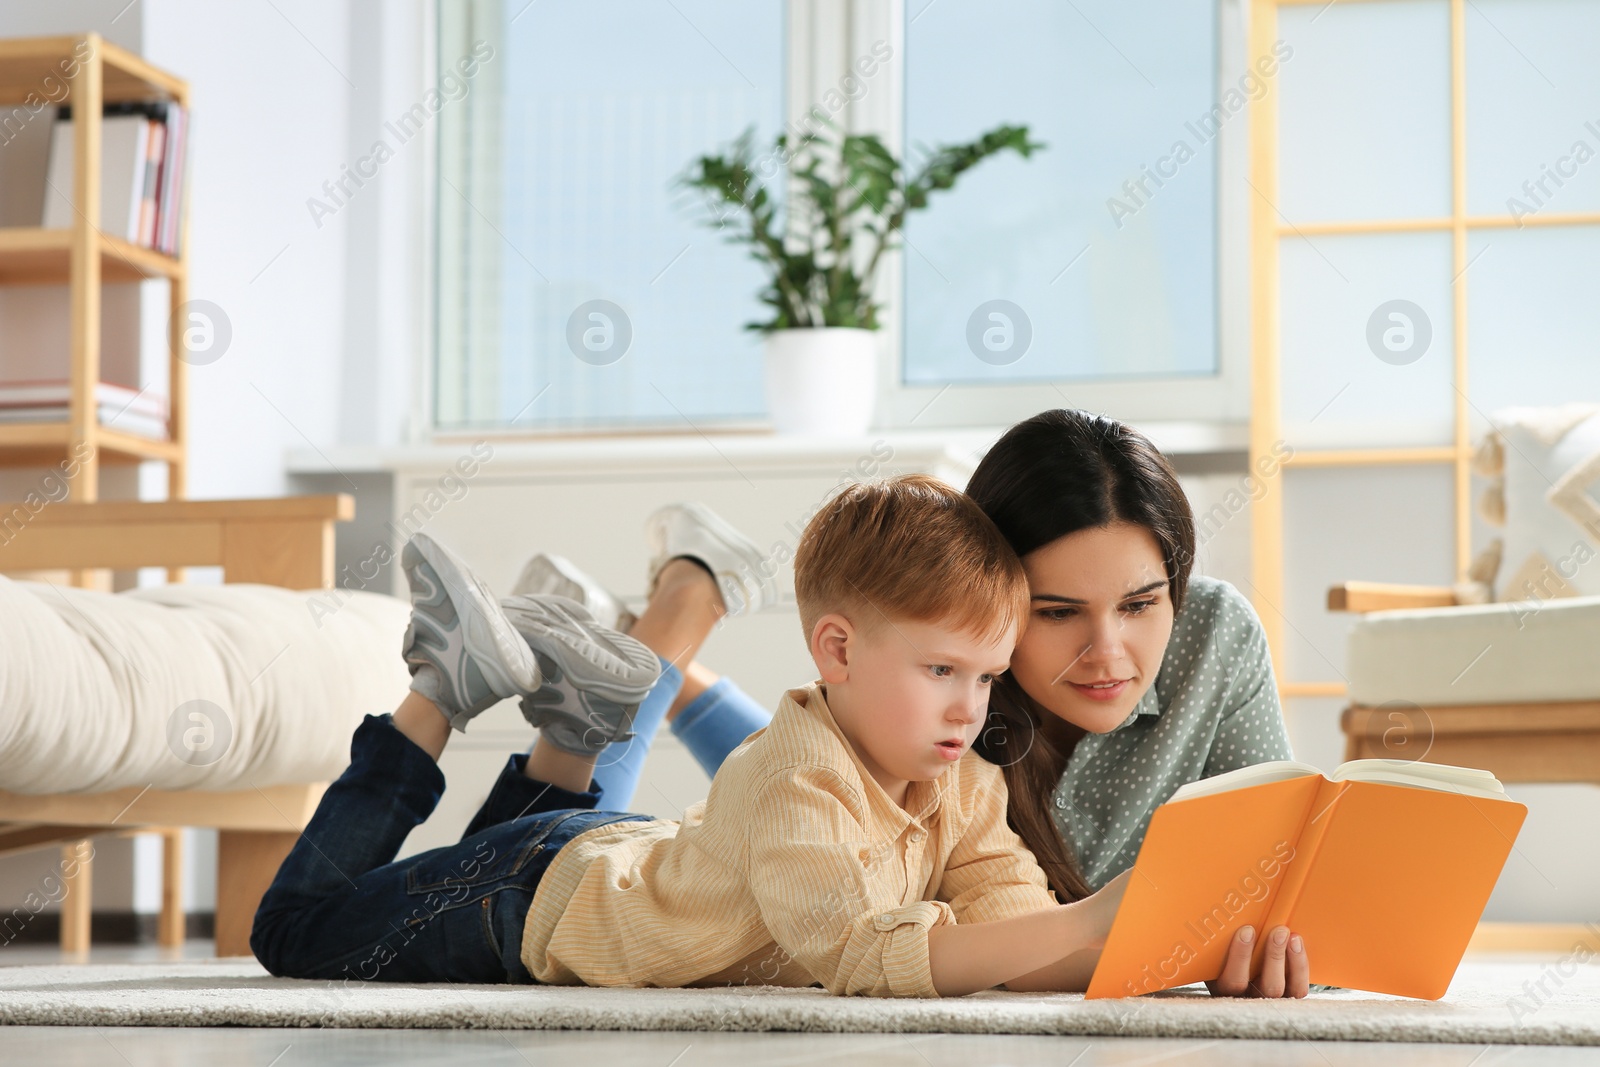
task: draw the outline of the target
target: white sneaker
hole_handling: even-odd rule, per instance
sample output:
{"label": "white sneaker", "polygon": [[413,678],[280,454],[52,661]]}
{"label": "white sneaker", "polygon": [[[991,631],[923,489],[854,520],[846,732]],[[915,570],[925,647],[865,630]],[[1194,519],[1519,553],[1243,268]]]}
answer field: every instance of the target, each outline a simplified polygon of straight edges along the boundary
{"label": "white sneaker", "polygon": [[487,587],[460,559],[426,535],[419,532],[407,541],[401,552],[402,567],[410,587],[412,615],[402,639],[402,654],[414,679],[409,687],[437,705],[455,730],[464,732],[467,721],[506,697],[536,692],[543,683],[535,656]]}
{"label": "white sneaker", "polygon": [[648,576],[652,588],[661,569],[672,559],[687,556],[704,563],[715,578],[730,616],[756,611],[763,605],[775,603],[778,598],[777,585],[768,571],[775,569],[774,561],[768,561],[755,543],[703,505],[691,502],[669,505],[654,512],[646,521],[646,535],[651,554]]}
{"label": "white sneaker", "polygon": [[637,620],[636,615],[624,607],[622,600],[564,557],[540,552],[532,557],[523,568],[511,591],[511,596],[553,594],[562,596],[583,606],[594,620],[604,627],[624,633],[630,630]]}

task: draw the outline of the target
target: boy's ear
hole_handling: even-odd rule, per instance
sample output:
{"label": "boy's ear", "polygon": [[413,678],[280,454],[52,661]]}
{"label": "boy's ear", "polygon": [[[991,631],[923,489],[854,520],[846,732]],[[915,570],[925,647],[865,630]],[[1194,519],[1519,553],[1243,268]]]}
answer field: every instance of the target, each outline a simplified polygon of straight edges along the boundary
{"label": "boy's ear", "polygon": [[824,616],[817,620],[811,633],[810,650],[821,680],[828,684],[839,684],[848,680],[851,654],[859,638],[853,625],[844,615],[833,613]]}

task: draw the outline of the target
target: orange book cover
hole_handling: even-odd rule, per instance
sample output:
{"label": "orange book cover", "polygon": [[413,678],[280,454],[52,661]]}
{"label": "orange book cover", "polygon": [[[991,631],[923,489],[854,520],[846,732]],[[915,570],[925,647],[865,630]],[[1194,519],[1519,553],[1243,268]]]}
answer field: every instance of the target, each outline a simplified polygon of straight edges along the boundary
{"label": "orange book cover", "polygon": [[[1086,993],[1086,999],[1131,996],[1217,978],[1236,928],[1250,924],[1260,933],[1283,923],[1305,940],[1310,982],[1424,999],[1439,999],[1448,987],[1527,814],[1526,806],[1505,798],[1503,788],[1488,772],[1386,760],[1356,760],[1325,777],[1308,765],[1285,761],[1246,768],[1187,786],[1154,812],[1117,914]],[[1252,956],[1251,976],[1258,975],[1266,941],[1258,932]]]}

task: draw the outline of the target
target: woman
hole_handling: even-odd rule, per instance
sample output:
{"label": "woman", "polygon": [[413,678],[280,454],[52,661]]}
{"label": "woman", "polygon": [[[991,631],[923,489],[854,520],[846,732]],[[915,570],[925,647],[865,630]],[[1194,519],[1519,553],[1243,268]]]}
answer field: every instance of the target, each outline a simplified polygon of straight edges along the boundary
{"label": "woman", "polygon": [[[991,701],[990,722],[974,749],[1003,768],[1010,789],[1009,822],[1036,855],[1060,900],[1082,899],[1133,865],[1152,812],[1184,783],[1260,762],[1291,758],[1264,635],[1249,602],[1225,581],[1191,576],[1195,544],[1193,513],[1170,465],[1147,438],[1116,420],[1058,408],[1013,426],[987,453],[966,488],[1022,557],[1033,594],[1033,616]],[[627,807],[651,738],[663,717],[710,775],[746,734],[765,725],[769,714],[739,689],[692,659],[715,621],[709,603],[675,611],[652,598],[651,621],[672,619],[673,633],[630,631],[670,665],[634,720],[635,738],[606,752],[595,775],[610,807]],[[1254,930],[1239,930],[1220,977],[1206,984],[1213,995],[1305,997],[1309,987],[1305,945],[1284,926],[1270,932],[1262,970],[1253,983],[1248,973]],[[602,610],[617,610],[610,597],[560,559],[543,557],[541,578],[518,591],[564,593]],[[714,532],[728,573],[765,573],[755,546],[722,523]],[[745,608],[771,591],[748,588]],[[717,522],[700,508],[695,523]]]}
{"label": "woman", "polygon": [[[1121,422],[1060,408],[1042,413],[1011,428],[988,452],[966,487],[1025,562],[1034,612],[990,703],[990,723],[974,749],[1003,767],[1010,791],[1009,821],[1032,849],[1060,899],[1080,899],[1133,865],[1153,811],[1185,783],[1265,761],[1291,758],[1264,633],[1248,601],[1225,581],[1190,575],[1196,547],[1192,511],[1170,465],[1148,439]],[[1271,930],[1262,975],[1249,983],[1250,941],[1236,936],[1219,979],[1206,983],[1214,995],[1306,996],[1308,965],[1302,939],[1282,927]]]}

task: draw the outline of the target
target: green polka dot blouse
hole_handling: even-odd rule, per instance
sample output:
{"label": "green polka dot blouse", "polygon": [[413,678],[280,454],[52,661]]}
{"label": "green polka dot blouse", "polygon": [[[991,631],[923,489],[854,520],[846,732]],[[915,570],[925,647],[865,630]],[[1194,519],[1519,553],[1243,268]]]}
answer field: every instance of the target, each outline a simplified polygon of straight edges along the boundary
{"label": "green polka dot blouse", "polygon": [[1195,575],[1190,582],[1155,683],[1121,724],[1104,734],[1087,733],[1078,740],[1051,799],[1053,815],[1088,884],[1096,890],[1134,864],[1153,811],[1183,784],[1257,763],[1293,758],[1282,716],[1265,635],[1250,602],[1226,581]]}

